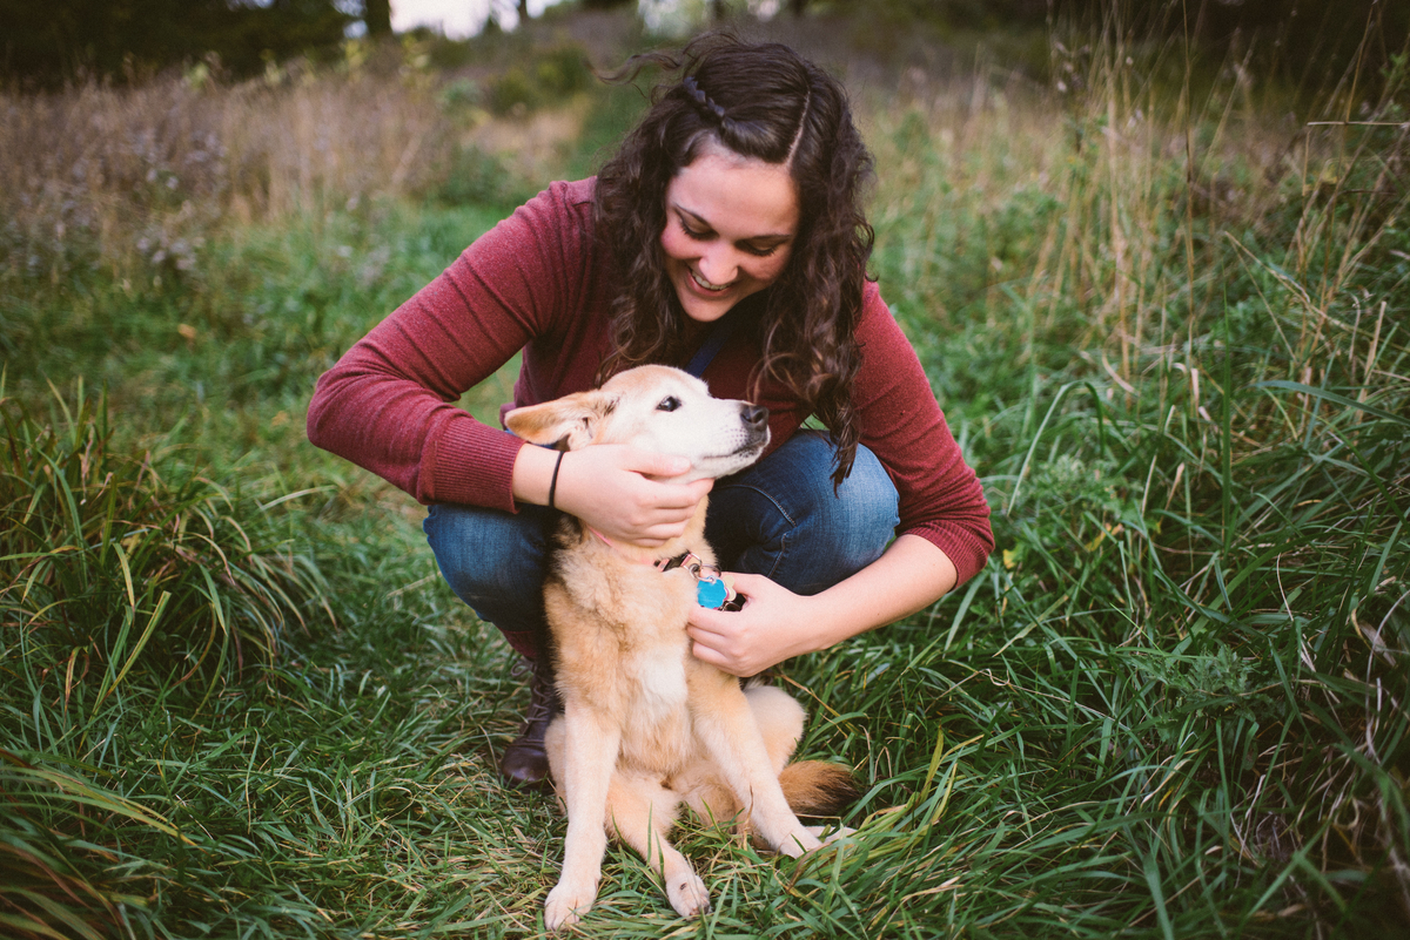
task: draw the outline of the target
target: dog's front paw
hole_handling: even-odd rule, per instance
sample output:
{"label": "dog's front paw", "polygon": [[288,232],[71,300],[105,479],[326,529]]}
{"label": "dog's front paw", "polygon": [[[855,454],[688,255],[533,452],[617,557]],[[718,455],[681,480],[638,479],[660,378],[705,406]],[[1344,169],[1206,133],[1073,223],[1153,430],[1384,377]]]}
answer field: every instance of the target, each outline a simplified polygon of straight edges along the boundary
{"label": "dog's front paw", "polygon": [[840,840],[846,839],[856,833],[855,829],[844,826],[832,828],[825,836],[826,826],[807,826],[806,829],[817,838],[821,839],[824,845],[828,845]]}
{"label": "dog's front paw", "polygon": [[793,858],[798,858],[805,854],[818,848],[823,844],[817,836],[801,825],[788,835],[781,843],[779,847],[780,852]]}
{"label": "dog's front paw", "polygon": [[666,888],[669,901],[678,914],[684,918],[692,918],[710,910],[709,895],[703,881],[691,869],[670,875],[666,880]]}
{"label": "dog's front paw", "polygon": [[562,880],[550,892],[545,901],[545,926],[547,931],[555,932],[562,928],[576,924],[591,907],[596,897],[596,885],[581,886],[569,884]]}

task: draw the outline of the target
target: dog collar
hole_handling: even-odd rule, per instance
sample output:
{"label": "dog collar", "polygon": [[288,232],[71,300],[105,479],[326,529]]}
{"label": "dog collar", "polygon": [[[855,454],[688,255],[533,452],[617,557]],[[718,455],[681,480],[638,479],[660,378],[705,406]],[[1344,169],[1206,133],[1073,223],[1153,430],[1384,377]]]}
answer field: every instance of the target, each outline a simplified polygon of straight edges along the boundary
{"label": "dog collar", "polygon": [[[734,597],[722,578],[719,567],[706,563],[693,552],[687,551],[675,556],[659,559],[650,563],[663,573],[679,568],[685,569],[697,581],[697,599],[700,606],[716,609],[740,610],[739,597]],[[616,546],[604,535],[591,527],[584,527],[611,549],[618,550]]]}
{"label": "dog collar", "polygon": [[697,580],[697,599],[700,606],[715,609],[723,609],[731,599],[731,593],[721,576],[720,570],[717,566],[707,564],[693,553],[689,551],[672,558],[662,559],[653,564],[659,570],[665,572],[679,567],[684,568]]}
{"label": "dog collar", "polygon": [[719,577],[719,569],[711,565],[707,565],[693,552],[688,551],[670,558],[659,559],[652,564],[659,570],[665,572],[681,567],[687,568],[691,573],[699,576],[700,569],[707,568],[714,569]]}

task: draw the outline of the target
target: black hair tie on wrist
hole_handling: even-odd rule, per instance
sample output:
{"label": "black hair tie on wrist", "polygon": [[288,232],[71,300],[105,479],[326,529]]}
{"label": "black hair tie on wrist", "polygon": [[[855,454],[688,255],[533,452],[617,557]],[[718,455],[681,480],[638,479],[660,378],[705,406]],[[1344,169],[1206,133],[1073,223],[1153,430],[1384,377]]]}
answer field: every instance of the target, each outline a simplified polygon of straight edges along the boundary
{"label": "black hair tie on wrist", "polygon": [[547,504],[549,509],[555,509],[555,497],[559,472],[563,457],[565,452],[559,450],[549,487]]}

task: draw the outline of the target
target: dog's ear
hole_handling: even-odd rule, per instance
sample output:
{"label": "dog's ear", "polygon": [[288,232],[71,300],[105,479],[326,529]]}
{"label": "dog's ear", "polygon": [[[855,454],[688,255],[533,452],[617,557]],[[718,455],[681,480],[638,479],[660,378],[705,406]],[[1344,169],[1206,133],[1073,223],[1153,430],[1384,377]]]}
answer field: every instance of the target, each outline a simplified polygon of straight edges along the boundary
{"label": "dog's ear", "polygon": [[528,442],[544,445],[555,445],[562,450],[574,450],[593,442],[597,435],[601,421],[613,412],[615,400],[599,390],[572,394],[549,402],[513,409],[505,415],[505,422],[510,431]]}

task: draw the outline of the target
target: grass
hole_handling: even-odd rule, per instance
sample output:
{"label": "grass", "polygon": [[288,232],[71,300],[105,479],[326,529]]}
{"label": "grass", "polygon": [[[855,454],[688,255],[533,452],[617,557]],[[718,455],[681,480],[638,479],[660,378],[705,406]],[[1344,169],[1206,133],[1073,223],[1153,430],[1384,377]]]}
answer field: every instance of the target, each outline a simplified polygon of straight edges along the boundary
{"label": "grass", "polygon": [[[1205,64],[1178,44],[1139,42],[1110,24],[1049,38],[1060,89],[983,59],[970,77],[854,87],[879,164],[876,269],[991,500],[999,550],[979,577],[920,615],[789,665],[785,680],[811,711],[803,752],[847,761],[865,785],[845,847],[798,863],[766,858],[708,828],[686,826],[680,840],[712,890],[713,911],[694,924],[677,920],[641,860],[612,849],[586,936],[1320,937],[1405,935],[1408,915],[1408,330],[1406,56],[1391,62],[1382,92],[1352,66],[1304,113],[1235,59]],[[440,583],[411,500],[304,442],[302,416],[311,382],[346,347],[499,217],[546,162],[583,169],[635,107],[629,97],[580,91],[573,133],[520,165],[493,149],[539,119],[480,116],[464,76],[436,73],[410,48],[406,68],[350,62],[238,88],[186,77],[123,92],[85,87],[46,99],[6,97],[0,304],[5,431],[0,493],[0,927],[15,937],[534,937],[559,861],[563,824],[550,799],[501,789],[493,766],[526,701],[506,648]],[[461,402],[486,419],[509,393],[504,375]]]}

